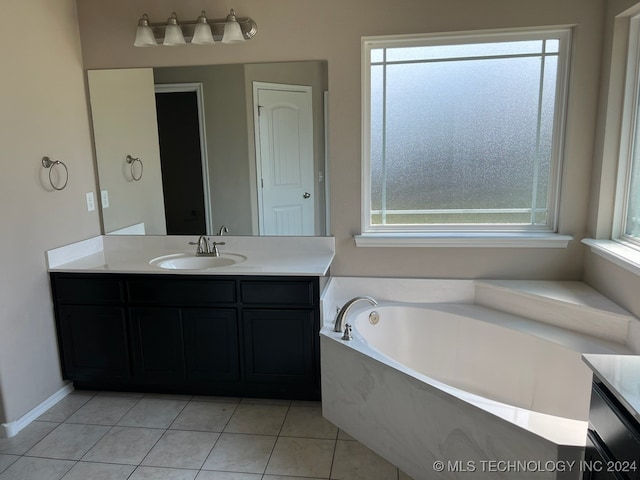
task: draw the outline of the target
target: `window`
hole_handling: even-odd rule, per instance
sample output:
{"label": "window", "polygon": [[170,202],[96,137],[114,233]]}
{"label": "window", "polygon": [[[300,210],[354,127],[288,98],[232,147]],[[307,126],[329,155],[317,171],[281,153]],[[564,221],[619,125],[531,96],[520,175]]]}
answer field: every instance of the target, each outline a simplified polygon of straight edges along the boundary
{"label": "window", "polygon": [[640,61],[638,57],[640,52],[640,15],[631,18],[627,67],[627,73],[624,102],[623,123],[622,129],[616,205],[616,211],[614,217],[614,227],[613,238],[631,247],[640,249],[640,100]]}
{"label": "window", "polygon": [[551,232],[556,230],[556,212],[561,159],[570,29],[538,31],[528,30],[462,35],[431,36],[371,37],[363,40],[363,233],[506,232]]}

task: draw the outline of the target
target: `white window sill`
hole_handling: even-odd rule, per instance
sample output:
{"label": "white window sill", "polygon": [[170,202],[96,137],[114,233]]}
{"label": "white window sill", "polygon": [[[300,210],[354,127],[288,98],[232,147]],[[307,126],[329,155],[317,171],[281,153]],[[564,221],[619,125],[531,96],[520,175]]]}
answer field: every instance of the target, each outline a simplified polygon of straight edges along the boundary
{"label": "white window sill", "polygon": [[640,251],[615,241],[611,240],[599,240],[587,238],[582,240],[582,243],[591,247],[591,251],[596,254],[629,271],[640,276]]}
{"label": "white window sill", "polygon": [[406,234],[402,233],[388,234],[374,233],[354,235],[356,247],[435,247],[458,248],[566,248],[573,236],[550,233],[455,233],[447,232],[443,233]]}

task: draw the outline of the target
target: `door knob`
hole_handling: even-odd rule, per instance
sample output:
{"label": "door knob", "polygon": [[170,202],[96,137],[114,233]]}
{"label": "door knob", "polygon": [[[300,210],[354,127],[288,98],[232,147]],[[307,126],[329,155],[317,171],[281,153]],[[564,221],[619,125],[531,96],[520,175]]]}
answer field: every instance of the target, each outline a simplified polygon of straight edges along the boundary
{"label": "door knob", "polygon": [[311,194],[307,192],[306,191],[303,195],[303,198],[306,199],[310,198],[311,196]]}

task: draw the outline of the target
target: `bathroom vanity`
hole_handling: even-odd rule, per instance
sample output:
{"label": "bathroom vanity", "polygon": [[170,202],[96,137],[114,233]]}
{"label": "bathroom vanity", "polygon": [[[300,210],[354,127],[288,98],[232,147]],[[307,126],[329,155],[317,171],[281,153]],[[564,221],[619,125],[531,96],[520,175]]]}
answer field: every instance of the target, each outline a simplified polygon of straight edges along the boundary
{"label": "bathroom vanity", "polygon": [[[320,398],[320,370],[319,347],[320,313],[319,306],[320,290],[333,255],[331,250],[319,253],[284,250],[280,258],[268,254],[269,248],[251,250],[240,240],[227,239],[226,243],[250,259],[240,265],[202,270],[168,270],[159,268],[146,258],[175,249],[169,247],[144,249],[146,260],[137,262],[131,258],[136,250],[118,247],[101,250],[49,268],[63,377],[73,381],[76,388],[88,389],[263,397],[314,400]],[[104,238],[111,247],[127,240]],[[260,262],[259,257],[267,254],[269,261]],[[148,238],[131,241],[150,242]],[[263,267],[270,262],[279,265]]]}
{"label": "bathroom vanity", "polygon": [[635,480],[640,479],[640,391],[638,387],[640,376],[640,355],[583,355],[584,360],[594,372],[586,450],[583,480]]}

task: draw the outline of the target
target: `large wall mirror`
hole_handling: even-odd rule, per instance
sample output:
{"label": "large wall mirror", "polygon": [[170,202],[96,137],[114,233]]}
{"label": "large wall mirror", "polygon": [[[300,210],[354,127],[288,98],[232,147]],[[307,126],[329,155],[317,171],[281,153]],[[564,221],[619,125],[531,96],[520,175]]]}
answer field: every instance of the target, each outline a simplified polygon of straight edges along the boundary
{"label": "large wall mirror", "polygon": [[102,210],[104,234],[196,235],[217,233],[225,225],[231,235],[327,235],[327,207],[326,134],[327,63],[322,61],[101,70],[88,70],[88,79]]}

